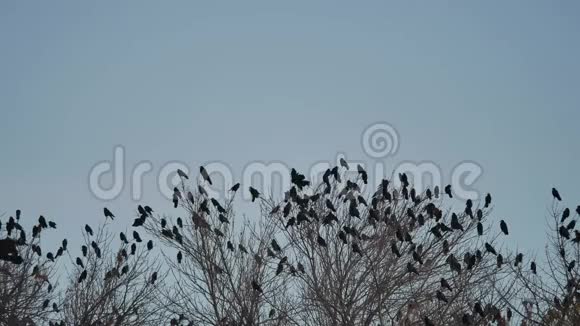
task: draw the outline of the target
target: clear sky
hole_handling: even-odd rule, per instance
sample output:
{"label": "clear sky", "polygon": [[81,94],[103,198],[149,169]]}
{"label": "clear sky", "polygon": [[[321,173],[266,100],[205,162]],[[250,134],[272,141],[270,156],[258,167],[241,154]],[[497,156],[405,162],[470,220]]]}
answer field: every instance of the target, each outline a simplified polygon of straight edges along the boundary
{"label": "clear sky", "polygon": [[549,190],[556,185],[570,207],[580,204],[580,5],[573,1],[402,1],[396,2],[248,1],[225,2],[195,1],[1,1],[0,6],[0,211],[9,214],[21,207],[25,219],[36,219],[40,213],[60,223],[60,235],[75,239],[83,224],[102,222],[102,206],[107,206],[119,217],[115,225],[125,229],[137,204],[131,201],[129,186],[114,201],[102,202],[90,193],[87,180],[91,167],[101,160],[111,160],[115,144],[125,146],[128,168],[142,160],[152,161],[155,170],[145,180],[143,201],[160,211],[171,212],[171,205],[158,193],[153,176],[164,162],[179,160],[196,169],[200,164],[217,160],[229,163],[237,173],[251,161],[281,161],[304,170],[313,162],[334,159],[338,150],[355,160],[369,160],[360,147],[360,134],[367,125],[384,120],[396,128],[400,136],[399,152],[385,161],[388,166],[401,161],[434,161],[446,172],[465,159],[479,163],[485,171],[475,186],[494,195],[495,217],[510,222],[515,246],[532,250],[542,249],[545,229],[544,215],[552,200]]}

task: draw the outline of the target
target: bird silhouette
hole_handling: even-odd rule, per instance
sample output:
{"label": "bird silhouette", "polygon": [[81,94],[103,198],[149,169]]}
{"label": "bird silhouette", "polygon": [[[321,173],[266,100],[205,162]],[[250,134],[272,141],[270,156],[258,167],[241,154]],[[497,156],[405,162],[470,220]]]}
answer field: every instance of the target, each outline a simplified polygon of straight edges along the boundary
{"label": "bird silhouette", "polygon": [[450,285],[446,279],[445,278],[441,278],[440,281],[441,287],[450,291],[453,291]]}
{"label": "bird silhouette", "polygon": [[189,179],[188,175],[183,171],[181,169],[177,169],[177,173],[180,178]]}
{"label": "bird silhouette", "polygon": [[360,176],[363,181],[364,184],[367,184],[368,182],[368,177],[367,173],[361,165],[359,165],[361,164],[357,165],[357,170]]}
{"label": "bird silhouette", "polygon": [[530,268],[533,274],[537,274],[537,267],[535,262],[533,260],[530,264]]}
{"label": "bird silhouette", "polygon": [[240,184],[241,183],[237,183],[233,185],[230,189],[231,192],[237,192],[238,188],[239,190]]}
{"label": "bird silhouette", "polygon": [[86,233],[90,235],[91,236],[93,236],[93,231],[91,227],[87,224],[86,226],[85,224],[85,229]]}
{"label": "bird silhouette", "polygon": [[450,224],[452,229],[454,229],[464,231],[464,229],[460,222],[459,223],[458,216],[454,213],[452,213],[452,217],[451,222]]}
{"label": "bird silhouette", "polygon": [[260,196],[260,194],[258,190],[250,186],[249,188],[249,192],[250,192],[252,198],[252,202],[254,202],[256,198],[259,198]]}
{"label": "bird silhouette", "polygon": [[78,256],[76,259],[76,264],[82,268],[84,269],[84,265],[82,261]]}
{"label": "bird silhouette", "polygon": [[448,300],[444,294],[439,290],[437,290],[436,293],[436,298],[440,301],[447,303],[448,303]]}
{"label": "bird silhouette", "polygon": [[254,291],[256,291],[261,294],[263,293],[263,291],[260,285],[254,280],[252,280],[251,285]]}
{"label": "bird silhouette", "polygon": [[483,207],[488,208],[491,203],[492,199],[491,194],[488,193],[485,198],[485,206]]}
{"label": "bird silhouette", "polygon": [[137,231],[133,231],[133,237],[135,241],[139,243],[143,241],[142,240],[138,232]]}
{"label": "bird silhouette", "polygon": [[182,253],[181,251],[178,251],[177,256],[176,256],[178,264],[181,264],[183,258]]}
{"label": "bird silhouette", "polygon": [[105,207],[103,210],[105,218],[105,219],[107,218],[111,218],[111,220],[114,220],[115,215],[107,208]]}
{"label": "bird silhouette", "polygon": [[274,239],[271,241],[272,249],[277,252],[281,252],[282,250],[281,248],[275,239]]}
{"label": "bird silhouette", "polygon": [[448,198],[453,198],[452,192],[451,185],[446,185],[444,189],[445,193],[450,197]]}
{"label": "bird silhouette", "polygon": [[85,270],[82,271],[78,279],[78,283],[82,283],[87,277],[87,271]]}
{"label": "bird silhouette", "polygon": [[503,220],[501,220],[500,223],[500,228],[502,232],[506,235],[508,235],[509,234],[508,227],[505,221]]}
{"label": "bird silhouette", "polygon": [[210,177],[208,173],[204,167],[202,166],[200,166],[200,173],[205,181],[207,181],[211,186],[212,184],[212,182]]}
{"label": "bird silhouette", "polygon": [[486,241],[485,246],[486,251],[494,255],[497,255],[497,253],[495,249],[494,249],[492,245],[487,242]]}
{"label": "bird silhouette", "polygon": [[327,244],[325,240],[322,236],[318,235],[317,238],[317,243],[322,247],[327,247]]}
{"label": "bird silhouette", "polygon": [[153,286],[154,285],[157,279],[157,272],[154,272],[151,277],[150,282]]}
{"label": "bird silhouette", "polygon": [[407,273],[413,273],[417,275],[419,275],[419,273],[417,269],[411,264],[413,263],[408,262],[406,266]]}
{"label": "bird silhouette", "polygon": [[153,241],[151,240],[150,239],[147,243],[147,248],[148,250],[152,250],[153,248]]}
{"label": "bird silhouette", "polygon": [[557,189],[556,188],[552,188],[552,194],[555,199],[559,201],[561,201],[562,200],[560,195]]}

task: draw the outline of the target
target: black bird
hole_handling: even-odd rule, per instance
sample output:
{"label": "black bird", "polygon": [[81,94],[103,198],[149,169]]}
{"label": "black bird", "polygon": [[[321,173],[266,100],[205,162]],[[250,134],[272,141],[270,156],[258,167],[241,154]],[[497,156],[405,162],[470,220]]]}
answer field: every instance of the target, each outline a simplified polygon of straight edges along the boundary
{"label": "black bird", "polygon": [[571,273],[575,266],[576,262],[575,260],[572,260],[568,265],[567,269],[569,273],[570,272]]}
{"label": "black bird", "polygon": [[140,205],[138,205],[138,208],[137,208],[140,215],[147,215],[147,214],[144,208]]}
{"label": "black bird", "polygon": [[223,214],[219,214],[218,219],[221,223],[224,223],[229,224],[229,221]]}
{"label": "black bird", "polygon": [[80,275],[78,279],[78,283],[81,283],[86,279],[87,275],[87,271],[85,270],[83,270],[83,271]]}
{"label": "black bird", "polygon": [[570,210],[569,208],[565,208],[562,213],[561,222],[562,224],[570,215]]}
{"label": "black bird", "polygon": [[464,231],[464,229],[462,225],[460,223],[458,219],[458,216],[454,213],[452,213],[451,226],[452,230],[453,229]]}
{"label": "black bird", "polygon": [[[355,204],[351,204],[350,206],[349,204],[349,215],[355,217],[360,218],[360,213],[357,208]],[[350,202],[353,203],[355,202]]]}
{"label": "black bird", "polygon": [[225,236],[223,232],[221,232],[218,228],[214,228],[214,233],[219,237],[223,237]]}
{"label": "black bird", "polygon": [[177,260],[178,264],[181,264],[181,262],[183,258],[181,251],[178,251],[177,256]]}
{"label": "black bird", "polygon": [[89,225],[87,225],[89,224],[85,225],[85,229],[86,233],[87,233],[91,236],[93,236],[93,231]]}
{"label": "black bird", "polygon": [[179,228],[183,228],[183,222],[181,218],[182,217],[178,217],[176,221]]}
{"label": "black bird", "polygon": [[338,233],[338,236],[341,241],[345,244],[348,244],[346,235],[344,231],[340,230]]}
{"label": "black bird", "polygon": [[279,252],[283,251],[282,250],[281,247],[280,247],[275,239],[274,238],[271,242],[272,247],[274,251]]}
{"label": "black bird", "polygon": [[48,226],[45,218],[41,215],[40,216],[38,220],[40,226],[45,229],[49,227]]}
{"label": "black bird", "polygon": [[63,239],[62,242],[62,246],[63,250],[65,250],[66,252],[68,244],[68,243],[67,239]]}
{"label": "black bird", "polygon": [[257,197],[258,199],[260,195],[259,191],[252,187],[249,187],[249,190],[252,198],[252,202],[254,202]]}
{"label": "black bird", "polygon": [[340,165],[346,169],[347,170],[349,170],[349,166],[347,162],[344,158],[341,157],[339,161]]}
{"label": "black bird", "polygon": [[285,227],[287,230],[287,228],[292,226],[296,223],[296,219],[295,217],[291,217],[287,222]]}
{"label": "black bird", "polygon": [[55,222],[51,221],[49,221],[48,224],[50,228],[56,229],[57,226]]}
{"label": "black bird", "polygon": [[177,169],[177,173],[181,179],[182,178],[189,179],[188,175],[183,171],[181,169]]}
{"label": "black bird", "polygon": [[227,249],[233,252],[235,251],[235,249],[232,243],[230,242],[232,241],[227,241]]}
{"label": "black bird", "polygon": [[503,256],[500,254],[498,254],[496,260],[497,264],[497,268],[501,268],[501,265],[503,265]]}
{"label": "black bird", "polygon": [[358,253],[362,258],[363,254],[360,248],[356,242],[353,242],[352,244],[352,248],[354,253]]}
{"label": "black bird", "polygon": [[566,227],[569,231],[570,230],[574,229],[576,224],[576,220],[572,220]]}
{"label": "black bird", "polygon": [[488,193],[485,198],[485,206],[483,207],[488,208],[491,203],[492,198],[490,194]]}
{"label": "black bird", "polygon": [[135,241],[140,243],[141,241],[142,243],[142,240],[138,232],[137,231],[133,231],[133,237],[135,240]]}
{"label": "black bird", "polygon": [[487,242],[486,241],[485,246],[486,251],[494,255],[497,255],[497,253],[495,249],[494,249],[492,245]]}
{"label": "black bird", "polygon": [[211,186],[212,184],[212,182],[210,177],[206,170],[203,166],[200,166],[200,172],[204,180],[207,181]]}
{"label": "black bird", "polygon": [[557,189],[553,188],[552,189],[552,193],[553,197],[559,201],[561,201],[562,200],[560,195]]}
{"label": "black bird", "polygon": [[523,262],[523,255],[522,253],[518,253],[516,256],[514,264],[515,268],[516,267]]}
{"label": "black bird", "polygon": [[187,193],[187,197],[188,201],[192,204],[194,203],[194,197],[191,191],[188,191]]}
{"label": "black bird", "polygon": [[437,299],[446,303],[448,303],[448,300],[443,293],[439,290],[437,290],[436,293],[436,297]]}
{"label": "black bird", "polygon": [[445,192],[449,197],[449,198],[453,198],[451,187],[451,185],[446,185],[448,186],[445,186],[444,190]]}
{"label": "black bird", "polygon": [[423,265],[423,261],[419,254],[414,250],[412,254],[413,259],[421,265]]}
{"label": "black bird", "polygon": [[151,281],[149,282],[153,285],[156,282],[157,278],[157,272],[154,272],[151,277]]}
{"label": "black bird", "polygon": [[227,212],[226,211],[221,205],[215,198],[211,198],[211,201],[213,205],[218,211],[218,212],[223,214]]}
{"label": "black bird", "polygon": [[179,196],[175,193],[174,192],[172,199],[173,204],[174,208],[177,208],[178,206],[179,200]]}
{"label": "black bird", "polygon": [[502,232],[506,235],[508,235],[509,234],[508,227],[505,221],[503,220],[501,220],[500,223],[500,228]]}
{"label": "black bird", "polygon": [[357,170],[362,179],[364,184],[367,184],[368,182],[368,177],[367,173],[361,165],[357,165]]}
{"label": "black bird", "polygon": [[147,243],[147,248],[148,250],[152,250],[153,248],[153,241],[151,240],[150,239]]}
{"label": "black bird", "polygon": [[114,215],[109,209],[105,207],[104,210],[103,208],[105,218],[111,218],[111,220],[114,220]]}
{"label": "black bird", "polygon": [[477,231],[479,236],[482,236],[483,234],[483,226],[481,222],[478,222],[477,225]]}
{"label": "black bird", "polygon": [[480,315],[481,317],[485,317],[485,314],[482,307],[480,302],[478,302],[474,304],[474,311]]}
{"label": "black bird", "polygon": [[76,259],[76,264],[80,266],[80,267],[84,269],[84,265],[82,261],[78,256]]}
{"label": "black bird", "polygon": [[410,273],[416,273],[414,274],[419,275],[418,271],[417,270],[412,264],[413,263],[408,262],[406,268],[407,272]]}
{"label": "black bird", "polygon": [[327,198],[325,203],[327,208],[333,212],[336,212],[336,210],[331,200]]}
{"label": "black bird", "polygon": [[440,283],[442,288],[446,289],[450,291],[453,291],[450,285],[447,280],[446,280],[443,278],[441,278]]}
{"label": "black bird", "polygon": [[576,212],[579,216],[580,214],[580,206],[579,204],[576,208]]}
{"label": "black bird", "polygon": [[531,270],[533,274],[537,274],[537,267],[535,262],[533,260],[530,265]]}
{"label": "black bird", "polygon": [[244,246],[240,243],[238,246],[238,248],[243,254],[247,254],[248,252]]}
{"label": "black bird", "polygon": [[570,235],[569,231],[566,227],[562,225],[559,229],[559,234],[563,237],[567,239],[570,239]]}
{"label": "black bird", "polygon": [[137,248],[135,243],[132,243],[131,246],[131,255],[134,255],[136,251],[136,247]]}
{"label": "black bird", "polygon": [[132,227],[139,227],[143,225],[145,221],[145,215],[141,215],[141,217],[134,219],[134,221],[132,225]]}
{"label": "black bird", "polygon": [[327,247],[327,244],[324,238],[322,238],[319,234],[317,238],[317,243],[321,246],[323,247]]}
{"label": "black bird", "polygon": [[86,257],[88,252],[88,250],[87,246],[83,245],[81,248],[82,250],[83,256]]}
{"label": "black bird", "polygon": [[251,284],[254,291],[256,291],[260,293],[263,293],[263,291],[260,285],[254,280],[252,280]]}
{"label": "black bird", "polygon": [[230,191],[235,192],[239,189],[240,185],[240,183],[237,183],[233,185],[230,189]]}

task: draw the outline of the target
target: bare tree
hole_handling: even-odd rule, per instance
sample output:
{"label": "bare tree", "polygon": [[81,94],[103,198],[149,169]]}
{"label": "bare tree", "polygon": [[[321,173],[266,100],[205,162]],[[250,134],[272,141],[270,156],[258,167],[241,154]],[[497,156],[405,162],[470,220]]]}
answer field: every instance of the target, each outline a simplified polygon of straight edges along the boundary
{"label": "bare tree", "polygon": [[[8,256],[3,252],[0,258],[0,325],[18,326],[33,325],[54,320],[50,317],[52,313],[49,303],[55,299],[56,295],[54,290],[56,285],[55,278],[56,270],[53,261],[58,258],[64,249],[60,248],[57,254],[42,251],[40,244],[42,230],[49,228],[45,217],[40,217],[38,225],[34,225],[33,232],[27,233],[20,223],[21,211],[17,210],[15,219],[11,215],[5,224],[5,229],[0,231],[3,239],[2,251],[6,250],[5,243],[14,243],[17,251]],[[49,255],[50,259],[44,256]]]}
{"label": "bare tree", "polygon": [[166,319],[163,314],[162,306],[157,298],[157,288],[163,286],[164,276],[159,272],[161,267],[145,244],[141,244],[136,242],[122,241],[120,246],[113,246],[113,236],[107,231],[105,226],[101,226],[93,237],[84,231],[84,242],[77,257],[69,254],[71,265],[68,269],[68,279],[62,300],[62,319],[66,325],[105,325],[109,326],[134,325],[157,325]]}
{"label": "bare tree", "polygon": [[166,260],[175,285],[165,289],[165,297],[171,302],[166,308],[174,315],[179,316],[180,321],[186,321],[194,325],[280,325],[299,324],[293,317],[293,304],[287,284],[283,278],[276,278],[268,266],[274,258],[268,254],[267,245],[263,240],[268,239],[274,230],[271,221],[264,220],[254,224],[247,219],[239,221],[235,218],[232,205],[236,191],[230,191],[231,197],[224,203],[208,197],[201,185],[195,190],[190,190],[183,183],[180,189],[176,189],[174,199],[185,211],[187,218],[172,219],[165,216],[151,216],[145,226],[148,232],[167,246]]}
{"label": "bare tree", "polygon": [[548,233],[547,232],[548,242],[545,248],[545,255],[542,260],[537,262],[530,259],[524,264],[525,268],[513,268],[518,285],[522,290],[518,300],[513,302],[513,308],[522,321],[522,325],[580,325],[580,277],[578,265],[580,261],[580,232],[575,228],[577,219],[580,215],[580,205],[573,211],[566,207],[562,207],[559,194],[556,190],[554,194],[554,199],[547,215]]}

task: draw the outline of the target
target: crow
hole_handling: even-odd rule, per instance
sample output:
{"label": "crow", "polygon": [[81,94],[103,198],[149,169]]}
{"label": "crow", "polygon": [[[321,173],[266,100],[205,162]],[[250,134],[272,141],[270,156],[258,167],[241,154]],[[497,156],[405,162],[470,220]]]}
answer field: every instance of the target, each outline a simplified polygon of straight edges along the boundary
{"label": "crow", "polygon": [[233,185],[230,189],[230,191],[235,192],[239,189],[240,185],[240,183],[237,183]]}
{"label": "crow", "polygon": [[412,264],[413,263],[408,262],[406,268],[407,272],[410,273],[416,273],[414,274],[419,275],[418,271],[417,270]]}
{"label": "crow", "polygon": [[91,236],[93,236],[93,231],[89,225],[87,225],[89,224],[85,225],[85,229],[86,233],[87,233]]}
{"label": "crow", "polygon": [[492,245],[487,242],[486,241],[485,246],[486,251],[494,255],[497,255],[497,253],[495,249],[494,249]]}
{"label": "crow", "polygon": [[530,265],[530,268],[533,274],[537,274],[537,267],[535,262],[533,260]]}
{"label": "crow", "polygon": [[133,237],[135,240],[135,241],[140,243],[141,241],[142,243],[142,240],[138,232],[137,231],[133,231]]}
{"label": "crow", "polygon": [[200,166],[200,172],[204,180],[207,181],[211,186],[212,184],[212,182],[210,177],[206,170],[203,166]]}
{"label": "crow", "polygon": [[505,221],[503,220],[501,220],[500,223],[500,228],[502,232],[506,235],[508,235],[509,234],[508,227]]}
{"label": "crow", "polygon": [[115,215],[107,208],[106,207],[103,209],[105,218],[111,218],[111,220],[114,220]]}
{"label": "crow", "polygon": [[252,198],[252,202],[254,202],[257,197],[258,199],[260,195],[259,191],[252,187],[249,187],[249,190]]}
{"label": "crow", "polygon": [[485,198],[485,206],[483,207],[488,208],[491,203],[492,199],[491,195],[488,193]]}
{"label": "crow", "polygon": [[182,178],[189,179],[188,175],[183,171],[181,169],[177,169],[177,173],[181,179]]}
{"label": "crow", "polygon": [[441,278],[440,283],[442,288],[447,289],[450,291],[453,291],[450,285],[447,280],[446,280],[443,278]]}
{"label": "crow", "polygon": [[180,251],[178,251],[176,258],[177,256],[177,260],[178,264],[181,264],[182,258],[183,260],[182,252]]}
{"label": "crow", "polygon": [[367,184],[368,182],[368,177],[367,173],[361,165],[357,165],[357,170],[362,179],[364,184]]}
{"label": "crow", "polygon": [[150,239],[147,243],[147,248],[148,250],[152,250],[153,248],[153,241],[151,240]]}
{"label": "crow", "polygon": [[562,200],[560,195],[557,189],[556,188],[552,188],[552,193],[553,197],[559,201],[561,201]]}
{"label": "crow", "polygon": [[325,247],[327,247],[327,244],[324,238],[322,238],[319,234],[317,237],[317,242],[320,246]]}
{"label": "crow", "polygon": [[562,213],[561,222],[562,224],[570,215],[570,210],[569,208],[565,208]]}
{"label": "crow", "polygon": [[445,186],[444,190],[445,192],[449,197],[449,198],[453,198],[451,187],[451,185],[446,185],[448,186]]}

